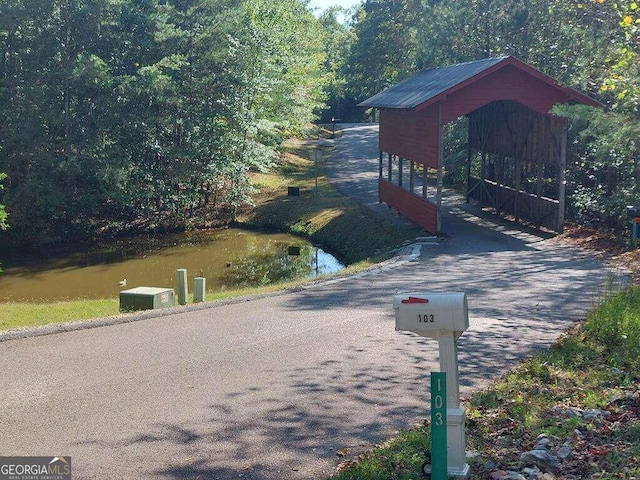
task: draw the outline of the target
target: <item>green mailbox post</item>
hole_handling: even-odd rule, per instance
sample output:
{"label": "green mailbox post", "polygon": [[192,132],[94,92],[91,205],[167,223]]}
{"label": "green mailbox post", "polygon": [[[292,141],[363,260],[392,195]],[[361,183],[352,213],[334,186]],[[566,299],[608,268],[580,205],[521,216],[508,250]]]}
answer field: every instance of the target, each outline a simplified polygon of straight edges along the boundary
{"label": "green mailbox post", "polygon": [[[448,476],[468,477],[470,468],[466,461],[465,418],[465,409],[460,405],[457,354],[457,340],[469,326],[467,298],[465,293],[408,293],[394,296],[393,301],[396,323],[396,330],[407,331],[438,340],[439,346],[440,370],[446,377],[436,376],[436,382],[440,379],[440,389],[436,395],[442,395],[443,383],[445,395],[443,403],[446,414],[446,468]],[[432,453],[432,462],[436,456]],[[432,469],[437,465],[432,464]]]}
{"label": "green mailbox post", "polygon": [[448,476],[447,447],[447,427],[446,372],[431,372],[431,434],[432,444],[430,473],[433,480],[447,480]]}

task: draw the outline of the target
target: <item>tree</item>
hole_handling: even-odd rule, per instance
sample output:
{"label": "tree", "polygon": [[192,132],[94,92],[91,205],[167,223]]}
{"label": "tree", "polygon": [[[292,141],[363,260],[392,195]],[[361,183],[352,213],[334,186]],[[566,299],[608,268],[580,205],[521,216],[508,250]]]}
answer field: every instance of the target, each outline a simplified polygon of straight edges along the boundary
{"label": "tree", "polygon": [[357,103],[364,100],[416,71],[418,39],[417,31],[418,23],[422,9],[420,0],[368,0],[355,12],[353,27],[356,38],[345,65],[344,74],[347,79],[347,95]]}
{"label": "tree", "polygon": [[270,2],[263,0],[140,0],[132,3],[115,0],[54,0],[45,3],[26,0],[0,0],[0,111],[6,120],[0,126],[3,169],[10,175],[4,197],[12,219],[11,240],[24,244],[27,239],[39,245],[93,237],[95,233],[131,229],[183,228],[208,212],[221,218],[222,210],[251,200],[250,170],[268,167],[284,135],[301,131],[322,105],[325,77],[319,24],[300,0]]}
{"label": "tree", "polygon": [[597,8],[601,10],[597,16],[606,29],[602,36],[608,40],[597,52],[597,68],[591,69],[586,77],[601,87],[598,92],[600,100],[608,106],[608,110],[579,107],[567,107],[559,111],[570,118],[575,131],[574,162],[569,176],[572,208],[581,222],[621,229],[627,226],[626,205],[640,205],[640,111],[638,107],[640,96],[640,52],[638,7],[634,1],[612,4],[599,1],[591,9]]}
{"label": "tree", "polygon": [[[6,230],[8,227],[7,219],[8,217],[5,205],[0,204],[0,230]],[[0,173],[0,192],[3,188],[3,187],[1,183],[5,178],[6,180],[6,174]]]}
{"label": "tree", "polygon": [[341,21],[340,17],[347,13],[343,8],[335,6],[325,10],[319,18],[322,29],[322,36],[326,58],[325,67],[328,77],[326,90],[327,100],[327,107],[321,115],[321,121],[326,124],[334,118],[338,118],[344,121],[348,121],[359,117],[359,112],[353,98],[347,98],[346,80],[342,73],[346,66],[348,55],[355,39],[355,36],[352,29]]}
{"label": "tree", "polygon": [[614,30],[618,32],[617,40],[613,45],[613,53],[606,64],[605,74],[601,87],[601,92],[610,98],[614,108],[632,115],[640,120],[640,7],[635,1],[617,3],[613,6],[616,17],[619,21],[618,28]]}
{"label": "tree", "polygon": [[217,164],[224,177],[226,188],[224,198],[234,210],[243,203],[250,202],[251,187],[248,174],[249,170],[268,168],[285,133],[300,132],[314,117],[314,113],[322,104],[322,94],[326,76],[323,67],[324,56],[318,23],[300,0],[273,2],[265,0],[248,0],[239,5],[237,10],[224,18],[228,29],[223,37],[223,57],[202,56],[205,62],[216,65],[215,71],[219,73],[214,77],[208,76],[206,81],[217,86],[218,95],[210,100],[223,107],[216,113],[214,125],[224,125],[224,133],[221,137],[221,157],[225,160]]}
{"label": "tree", "polygon": [[576,140],[572,148],[572,161],[567,175],[570,212],[574,218],[584,224],[588,224],[596,227],[623,228],[627,223],[625,207],[629,205],[638,205],[640,201],[640,145],[637,140],[640,136],[640,122],[622,114],[581,105],[557,107],[555,112],[571,119],[572,135]]}

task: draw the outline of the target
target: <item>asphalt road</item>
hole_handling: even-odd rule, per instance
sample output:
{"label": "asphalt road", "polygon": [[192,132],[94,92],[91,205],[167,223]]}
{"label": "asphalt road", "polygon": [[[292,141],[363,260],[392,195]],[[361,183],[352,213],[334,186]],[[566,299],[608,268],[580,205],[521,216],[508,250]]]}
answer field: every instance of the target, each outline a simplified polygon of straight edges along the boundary
{"label": "asphalt road", "polygon": [[[609,269],[584,253],[514,227],[477,218],[451,200],[445,223],[446,238],[422,240],[403,255],[365,274],[266,297],[250,299],[128,323],[0,342],[0,455],[71,455],[74,479],[319,479],[332,472],[341,459],[336,452],[346,448],[353,456],[427,416],[429,372],[437,368],[437,343],[395,331],[391,300],[396,291],[465,291],[469,299],[471,328],[459,341],[460,381],[463,396],[481,388],[524,358],[546,347],[601,297]],[[338,185],[348,177],[365,190],[378,173],[375,128],[352,126],[337,141],[329,170]],[[380,214],[395,215],[384,206]]]}

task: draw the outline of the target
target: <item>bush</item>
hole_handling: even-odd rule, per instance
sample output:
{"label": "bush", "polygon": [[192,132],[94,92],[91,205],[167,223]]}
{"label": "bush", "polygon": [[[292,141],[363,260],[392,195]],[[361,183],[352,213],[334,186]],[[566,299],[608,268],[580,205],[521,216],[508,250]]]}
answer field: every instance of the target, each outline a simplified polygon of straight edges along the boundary
{"label": "bush", "polygon": [[633,286],[625,290],[608,297],[600,307],[590,315],[585,326],[585,330],[592,341],[596,341],[603,346],[611,357],[611,361],[617,366],[629,368],[640,368],[640,287]]}

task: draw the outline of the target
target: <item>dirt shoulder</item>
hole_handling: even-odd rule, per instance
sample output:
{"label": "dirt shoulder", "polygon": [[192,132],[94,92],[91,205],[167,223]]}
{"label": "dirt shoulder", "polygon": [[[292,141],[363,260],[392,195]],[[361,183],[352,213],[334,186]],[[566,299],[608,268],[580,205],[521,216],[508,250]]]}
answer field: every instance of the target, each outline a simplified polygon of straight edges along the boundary
{"label": "dirt shoulder", "polygon": [[618,267],[628,270],[631,274],[635,284],[640,284],[640,248],[631,248],[630,243],[630,239],[622,237],[608,230],[599,230],[592,228],[580,226],[572,224],[567,224],[563,233],[555,238],[554,241],[572,244],[588,251]]}

